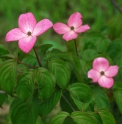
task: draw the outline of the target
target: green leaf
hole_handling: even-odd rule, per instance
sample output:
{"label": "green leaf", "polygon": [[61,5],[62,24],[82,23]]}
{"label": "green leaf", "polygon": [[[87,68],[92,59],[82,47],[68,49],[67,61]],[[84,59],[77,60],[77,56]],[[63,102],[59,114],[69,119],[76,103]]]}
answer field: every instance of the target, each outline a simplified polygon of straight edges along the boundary
{"label": "green leaf", "polygon": [[122,84],[120,83],[116,83],[113,88],[113,92],[115,100],[118,106],[119,110],[121,113],[122,115]]}
{"label": "green leaf", "polygon": [[82,68],[81,69],[83,70],[81,70],[86,77],[87,77],[87,73],[91,68],[91,61],[90,63],[85,61],[86,60],[81,59],[80,61]]}
{"label": "green leaf", "polygon": [[71,42],[66,42],[67,48],[68,48],[68,52],[71,52],[75,54],[76,56],[75,44],[74,45],[74,40],[69,41]]}
{"label": "green leaf", "polygon": [[96,43],[96,50],[100,53],[105,53],[106,52],[110,41],[106,38],[101,38],[101,40]]}
{"label": "green leaf", "polygon": [[81,74],[81,69],[82,67],[78,58],[78,57],[69,53],[58,53],[56,56],[60,58],[65,60],[66,61],[70,62],[73,66],[76,71],[80,74]]}
{"label": "green leaf", "polygon": [[119,66],[118,75],[117,75],[122,81],[122,75],[121,77],[122,73],[122,59],[121,58],[117,60],[117,65]]}
{"label": "green leaf", "polygon": [[69,116],[70,116],[70,114],[66,112],[61,112],[59,113],[52,119],[51,124],[63,124],[64,120]]}
{"label": "green leaf", "polygon": [[109,30],[108,31],[109,37],[113,39],[114,38],[118,38],[121,34],[122,30],[121,25],[122,27],[122,20],[121,22],[122,18],[122,15],[121,14],[117,14],[117,15],[113,17],[109,20],[108,25],[109,29],[108,27]]}
{"label": "green leaf", "polygon": [[1,65],[2,61],[0,58],[0,63]]}
{"label": "green leaf", "polygon": [[90,116],[88,116],[90,115],[85,112],[76,111],[78,112],[73,112],[71,115],[72,119],[78,124],[97,124],[94,119]]}
{"label": "green leaf", "polygon": [[64,121],[64,123],[62,124],[77,124],[69,115]]}
{"label": "green leaf", "polygon": [[65,53],[55,50],[53,51],[52,51],[47,54],[47,58],[49,59],[54,58],[60,58],[71,63],[76,70],[80,73],[81,73],[81,65],[79,60],[77,56],[73,55],[70,53]]}
{"label": "green leaf", "polygon": [[93,96],[93,100],[96,108],[108,108],[109,110],[110,106],[109,100],[107,96],[107,95],[101,88],[97,87],[92,87],[91,90],[92,88]]}
{"label": "green leaf", "polygon": [[36,70],[35,71],[35,79],[38,86],[37,89],[38,87],[38,92],[39,98],[44,99],[48,98],[53,93],[55,85],[55,79],[53,74],[46,69],[44,68],[40,68]]}
{"label": "green leaf", "polygon": [[2,56],[10,53],[8,51],[5,47],[5,45],[4,47],[1,43],[0,45],[0,56]]}
{"label": "green leaf", "polygon": [[[70,96],[69,92],[66,90],[65,89],[60,100],[60,104],[62,112],[63,111],[67,111],[65,112],[71,113],[76,110],[78,110],[77,106],[75,104]],[[70,105],[69,106],[69,104],[70,104]]]}
{"label": "green leaf", "polygon": [[76,83],[69,85],[68,88],[67,88],[70,94],[70,95],[74,102],[76,104],[80,111],[81,110],[86,109],[87,108],[89,104],[92,99],[92,92],[90,88],[85,84],[79,83]]}
{"label": "green leaf", "polygon": [[38,47],[38,52],[41,59],[43,59],[43,58],[45,55],[48,49],[52,47],[54,45],[50,44],[44,44]]}
{"label": "green leaf", "polygon": [[116,124],[115,120],[113,116],[109,111],[105,110],[99,110],[98,112],[102,120],[103,124]]}
{"label": "green leaf", "polygon": [[5,92],[0,90],[0,107],[2,107],[2,105],[6,99],[7,98],[7,94],[3,93]]}
{"label": "green leaf", "polygon": [[80,62],[77,56],[73,55],[69,53],[58,53],[58,55],[56,56],[60,57],[60,58],[65,60],[66,61],[70,62],[72,65],[73,66],[75,75],[78,80],[79,81],[83,82],[82,75],[82,67]]}
{"label": "green leaf", "polygon": [[[99,32],[100,33],[96,33],[92,32],[94,33],[90,33],[88,38],[87,36],[83,41],[85,45],[84,48],[84,50],[90,49],[91,51],[91,49],[96,51],[100,53],[105,53],[108,47],[110,40],[109,42],[108,38],[106,38],[103,34]],[[82,52],[80,52],[81,57],[82,56]],[[93,53],[91,54],[89,53],[88,55],[93,55]]]}
{"label": "green leaf", "polygon": [[28,73],[21,74],[18,78],[18,83],[16,91],[19,98],[23,99],[21,100],[26,100],[30,98],[33,94],[34,88],[33,73],[34,72],[30,70]]}
{"label": "green leaf", "polygon": [[72,64],[76,78],[79,79],[77,80],[82,82],[83,81],[82,76],[82,67],[79,60],[77,56],[73,55],[70,53],[65,53],[55,50],[50,52],[47,54],[47,59],[58,58],[62,59]]}
{"label": "green leaf", "polygon": [[13,92],[15,88],[16,84],[17,69],[17,63],[13,60],[10,60],[6,61],[0,64],[0,85],[1,89],[7,92],[8,94],[12,95]]}
{"label": "green leaf", "polygon": [[98,54],[97,51],[96,51],[92,49],[89,49],[85,50],[82,54],[82,56],[83,60],[88,61],[94,60],[97,56],[98,58]]}
{"label": "green leaf", "polygon": [[35,124],[36,122],[37,116],[38,116],[36,112],[34,111],[33,106],[27,103],[22,101],[21,99],[17,98],[12,102],[12,103],[10,107],[10,114],[12,122],[12,124]]}
{"label": "green leaf", "polygon": [[38,64],[37,60],[34,56],[30,55],[29,55],[25,57],[23,57],[25,58],[21,61],[32,66],[38,66]]}
{"label": "green leaf", "polygon": [[55,90],[57,91],[53,91],[55,92],[46,100],[42,103],[41,104],[39,110],[40,111],[39,114],[44,116],[50,113],[54,108],[60,99],[62,91],[61,93],[61,90]]}
{"label": "green leaf", "polygon": [[48,64],[51,71],[52,71],[56,78],[56,83],[62,88],[66,88],[68,83],[69,83],[70,75],[70,70],[67,64],[67,63],[60,59],[51,59]]}
{"label": "green leaf", "polygon": [[110,56],[113,61],[115,61],[116,59],[117,63],[119,59],[120,60],[122,53],[122,44],[121,40],[115,40],[112,42],[111,43],[108,48],[108,52],[107,50],[109,56]]}
{"label": "green leaf", "polygon": [[98,113],[92,112],[88,112],[86,113],[90,115],[89,116],[93,118],[95,120],[96,124],[103,124],[101,119]]}

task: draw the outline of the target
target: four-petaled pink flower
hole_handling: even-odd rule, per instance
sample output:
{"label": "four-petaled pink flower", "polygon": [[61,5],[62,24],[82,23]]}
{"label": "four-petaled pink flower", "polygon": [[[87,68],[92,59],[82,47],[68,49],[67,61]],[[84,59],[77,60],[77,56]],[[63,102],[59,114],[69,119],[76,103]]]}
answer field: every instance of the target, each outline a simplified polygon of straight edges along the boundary
{"label": "four-petaled pink flower", "polygon": [[67,23],[69,24],[67,25],[63,23],[59,22],[55,24],[54,23],[53,29],[54,29],[56,33],[61,34],[63,34],[63,39],[67,41],[72,40],[77,38],[79,32],[80,33],[84,32],[89,29],[91,28],[87,25],[87,24],[82,26],[82,15],[78,12],[76,12],[72,14],[69,18]]}
{"label": "four-petaled pink flower", "polygon": [[88,78],[90,78],[94,81],[92,82],[98,82],[98,83],[101,87],[108,88],[108,89],[112,87],[114,83],[114,81],[112,77],[116,76],[118,72],[118,69],[119,67],[115,65],[116,66],[110,66],[108,60],[102,57],[98,57],[100,58],[96,58],[93,62],[93,70],[92,68],[89,72],[88,70]]}
{"label": "four-petaled pink flower", "polygon": [[27,53],[32,49],[36,41],[37,37],[38,36],[45,32],[46,31],[53,26],[52,22],[50,20],[46,19],[44,19],[40,21],[37,23],[35,18],[33,14],[29,12],[30,13],[22,14],[20,15],[18,20],[18,24],[19,28],[15,28],[9,31],[6,36],[6,42],[14,41],[19,40],[18,44],[20,49],[24,52]]}

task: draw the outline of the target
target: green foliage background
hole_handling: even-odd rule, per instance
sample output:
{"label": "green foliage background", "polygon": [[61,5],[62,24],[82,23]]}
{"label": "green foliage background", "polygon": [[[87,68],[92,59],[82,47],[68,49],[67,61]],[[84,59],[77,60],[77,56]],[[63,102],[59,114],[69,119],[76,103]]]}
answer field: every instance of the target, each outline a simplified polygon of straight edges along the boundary
{"label": "green foliage background", "polygon": [[[88,43],[83,47],[91,48],[90,43],[91,37],[94,34],[104,35],[105,37],[109,37],[112,41],[116,39],[122,42],[122,14],[115,8],[111,2],[111,0],[74,0],[44,0],[9,0],[11,1],[5,0],[1,0],[0,3],[0,43],[4,44],[11,52],[14,52],[14,50],[17,46],[17,41],[16,43],[6,44],[5,40],[5,36],[7,32],[13,28],[18,27],[17,21],[20,14],[28,12],[32,12],[35,16],[37,20],[38,21],[44,18],[48,18],[49,19],[54,23],[58,22],[62,22],[66,23],[68,18],[72,13],[77,11],[81,13],[83,16],[83,24],[88,24],[91,28],[86,34],[90,36],[86,38],[85,34],[81,34],[80,36],[82,37],[78,38],[79,44],[80,46],[80,41],[82,41]],[[67,49],[64,44],[65,41],[62,40],[61,36],[57,35],[51,28],[47,33],[39,37],[37,43],[40,42],[43,44],[48,43],[53,44],[53,47],[59,47],[57,48],[63,51],[66,51]],[[60,110],[60,108],[56,108],[53,113],[41,119],[39,117],[39,122],[36,123],[38,124],[41,122],[41,124],[49,124],[50,120],[55,112]],[[10,116],[6,116],[4,121],[0,119],[0,124],[11,124],[9,117]],[[119,119],[118,120],[118,124],[122,123],[121,122],[120,118],[120,113],[116,113],[114,116]],[[85,60],[90,59],[90,57],[86,58],[88,52],[87,50],[84,54]],[[108,54],[112,57],[110,58],[115,57],[113,51]],[[121,0],[117,0],[118,4],[122,7],[122,2]],[[101,51],[98,52],[105,52],[107,48],[103,50],[104,49],[97,48]],[[116,45],[112,44],[114,45],[109,46],[112,50],[112,47]],[[116,56],[116,61],[118,60],[119,56]],[[115,107],[115,111],[116,111],[116,107],[113,102],[113,106]],[[8,103],[11,102],[11,97],[8,102]],[[114,95],[117,95],[116,91]],[[91,60],[93,59],[92,57]],[[119,66],[119,61],[118,64]]]}

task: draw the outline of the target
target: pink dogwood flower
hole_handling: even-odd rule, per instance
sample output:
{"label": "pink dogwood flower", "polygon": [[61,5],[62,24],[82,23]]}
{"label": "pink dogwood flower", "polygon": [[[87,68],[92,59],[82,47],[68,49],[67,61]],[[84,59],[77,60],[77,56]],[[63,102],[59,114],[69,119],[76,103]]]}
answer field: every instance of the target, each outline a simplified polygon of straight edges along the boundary
{"label": "pink dogwood flower", "polygon": [[55,24],[54,24],[53,28],[55,32],[59,34],[63,34],[63,39],[67,41],[72,40],[77,38],[79,32],[80,33],[87,31],[87,30],[91,28],[86,24],[87,25],[82,25],[82,15],[78,12],[76,12],[72,14],[69,18],[67,23],[69,23],[67,25],[63,23],[59,22],[58,22]]}
{"label": "pink dogwood flower", "polygon": [[100,58],[96,58],[93,62],[93,70],[92,68],[89,72],[88,70],[88,78],[90,78],[94,81],[92,82],[98,82],[99,85],[104,88],[108,88],[108,89],[112,87],[114,83],[113,77],[117,75],[118,71],[118,69],[119,67],[115,65],[114,66],[110,66],[108,60],[102,57],[98,57]]}
{"label": "pink dogwood flower", "polygon": [[29,13],[22,14],[19,16],[18,23],[18,27],[20,28],[15,28],[9,31],[6,35],[6,42],[16,41],[19,40],[18,45],[21,50],[26,53],[30,52],[30,51],[33,47],[36,42],[37,36],[41,35],[42,34],[46,31],[53,26],[53,25],[51,21],[47,19],[44,19],[40,21],[37,23],[35,18],[33,14],[29,12]]}

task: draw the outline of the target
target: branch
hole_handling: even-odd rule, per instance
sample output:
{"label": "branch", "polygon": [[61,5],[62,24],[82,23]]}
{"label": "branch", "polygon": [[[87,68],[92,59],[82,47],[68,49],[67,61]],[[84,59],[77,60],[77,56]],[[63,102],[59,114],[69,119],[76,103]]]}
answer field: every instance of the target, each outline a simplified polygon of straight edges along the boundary
{"label": "branch", "polygon": [[75,110],[66,98],[62,93],[62,96],[67,103],[74,112]]}
{"label": "branch", "polygon": [[37,60],[40,67],[42,67],[41,61],[38,55],[36,47],[33,47]]}
{"label": "branch", "polygon": [[77,57],[78,56],[78,52],[76,40],[74,39],[75,48],[76,52]]}
{"label": "branch", "polygon": [[122,9],[116,1],[117,0],[111,0],[112,4],[116,7],[116,10],[117,8],[119,12],[122,13]]}
{"label": "branch", "polygon": [[30,65],[20,61],[21,60],[17,60],[17,62],[26,66],[32,68],[38,68],[38,67]]}

